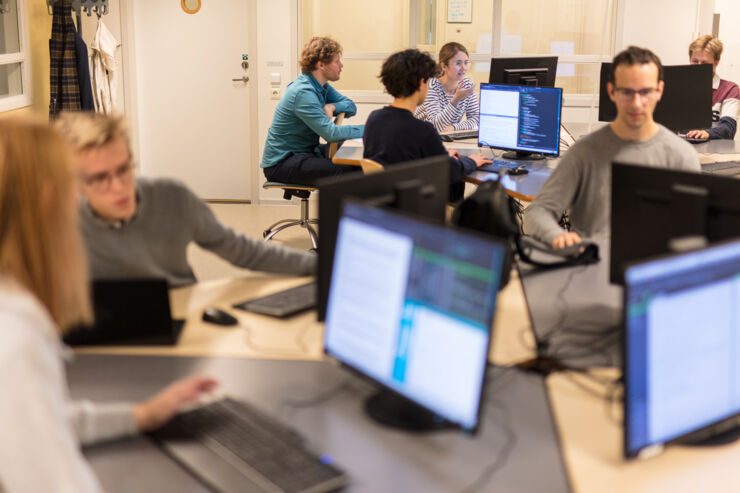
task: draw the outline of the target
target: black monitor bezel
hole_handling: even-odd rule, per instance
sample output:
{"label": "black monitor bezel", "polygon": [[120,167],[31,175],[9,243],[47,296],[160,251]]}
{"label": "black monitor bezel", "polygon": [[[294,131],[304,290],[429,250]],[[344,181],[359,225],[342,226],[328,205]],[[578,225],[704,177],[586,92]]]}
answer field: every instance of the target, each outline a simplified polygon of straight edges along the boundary
{"label": "black monitor bezel", "polygon": [[558,90],[560,97],[558,115],[558,121],[557,130],[558,136],[556,149],[554,153],[549,153],[538,150],[515,148],[500,146],[493,146],[481,143],[480,138],[480,119],[479,119],[478,142],[478,146],[506,151],[513,151],[525,153],[542,154],[540,155],[555,158],[560,156],[560,134],[562,126],[563,94],[563,88],[535,86],[518,86],[503,84],[491,84],[481,83],[479,89],[479,106],[480,104],[482,91],[486,88],[494,86],[503,86],[509,88],[515,87],[530,90],[535,89]]}
{"label": "black monitor bezel", "polygon": [[424,184],[433,184],[436,195],[430,198],[422,214],[440,223],[444,223],[449,190],[449,158],[446,154],[423,159],[390,165],[386,165],[383,172],[366,175],[359,173],[353,173],[334,178],[328,178],[318,181],[320,230],[318,246],[317,293],[317,316],[320,321],[325,319],[331,275],[333,267],[333,256],[342,200],[350,197],[364,199],[375,197],[391,193],[391,184],[413,179],[421,179]]}
{"label": "black monitor bezel", "polygon": [[[629,448],[629,437],[631,418],[628,402],[630,380],[628,370],[627,372],[629,357],[628,347],[627,312],[629,294],[628,287],[625,282],[622,299],[623,304],[622,345],[622,373],[624,381],[624,396],[622,403],[624,420],[623,433],[623,454],[626,459],[637,459],[643,451],[652,447],[664,446],[682,442],[693,437],[702,437],[713,430],[718,429],[723,425],[734,423],[736,426],[740,426],[738,419],[740,415],[740,410],[736,413],[723,418],[714,422],[683,433],[667,440],[650,444],[635,450]],[[625,271],[630,268],[657,261],[664,260],[696,252],[669,252],[630,262],[625,265]],[[740,238],[737,239],[717,242],[701,249],[702,251],[714,248],[718,248],[740,242]]]}
{"label": "black monitor bezel", "polygon": [[[493,337],[493,325],[495,318],[496,308],[498,304],[499,290],[498,286],[493,295],[496,302],[489,318],[486,322],[488,328],[487,333],[488,337],[483,365],[483,376],[479,393],[478,408],[476,414],[476,425],[472,428],[467,428],[460,423],[449,420],[445,417],[438,414],[449,424],[448,428],[453,428],[475,436],[480,429],[482,412],[484,407],[485,391],[489,359]],[[445,224],[440,224],[425,217],[414,216],[404,211],[392,210],[388,208],[381,208],[387,213],[460,234],[473,237],[486,242],[494,244],[502,250],[502,271],[506,245],[501,239],[471,230],[452,227]],[[340,358],[329,351],[326,342],[328,330],[324,330],[322,341],[324,355],[362,378],[372,382],[382,389],[431,413],[436,414],[436,411],[406,396]],[[373,207],[356,198],[351,197],[344,200],[342,204],[342,214],[340,214],[340,221],[347,203],[368,207]],[[499,274],[499,285],[501,278],[501,274]]]}
{"label": "black monitor bezel", "polygon": [[[649,221],[650,217],[641,206],[640,197],[650,193],[657,193],[662,197],[670,196],[671,188],[674,184],[706,188],[715,192],[710,196],[707,226],[708,241],[713,244],[731,238],[724,229],[731,221],[722,220],[724,216],[735,213],[740,217],[740,208],[736,204],[736,197],[740,196],[740,182],[737,178],[626,163],[613,162],[611,173],[610,223],[611,224],[609,279],[612,284],[623,284],[623,266],[632,261],[651,257],[668,252],[668,242],[672,237],[665,231],[669,226],[666,221]],[[634,221],[650,222],[649,235],[645,226],[641,232],[640,224]],[[665,246],[661,248],[653,245],[658,242],[665,242]],[[738,235],[740,235],[740,221],[738,221]],[[717,200],[717,195],[728,200]],[[642,252],[634,251],[641,246]],[[653,242],[646,246],[646,242]],[[732,194],[734,188],[737,192]]]}
{"label": "black monitor bezel", "polygon": [[533,87],[555,87],[555,83],[557,72],[558,56],[545,56],[513,57],[506,56],[502,57],[491,57],[488,83],[502,85],[516,85],[505,82],[505,71],[508,69],[547,69],[547,78],[544,85]]}
{"label": "black monitor bezel", "polygon": [[[664,66],[664,80],[665,84],[662,98],[655,107],[653,117],[655,121],[675,132],[710,128],[712,124],[712,84],[713,74],[711,64],[699,64],[697,65],[674,65]],[[611,63],[605,62],[601,64],[600,76],[598,120],[609,122],[614,120],[617,114],[616,107],[609,97],[606,86],[611,76]],[[699,89],[704,86],[704,93]]]}

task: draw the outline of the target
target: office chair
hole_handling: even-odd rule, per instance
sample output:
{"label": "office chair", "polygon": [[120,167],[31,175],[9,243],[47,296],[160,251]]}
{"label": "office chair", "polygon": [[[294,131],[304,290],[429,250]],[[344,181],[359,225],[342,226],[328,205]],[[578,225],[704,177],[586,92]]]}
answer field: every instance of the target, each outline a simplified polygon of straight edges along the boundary
{"label": "office chair", "polygon": [[[299,226],[307,230],[314,250],[318,248],[318,239],[316,229],[311,225],[318,224],[319,220],[309,218],[309,199],[311,192],[318,190],[314,186],[267,181],[262,185],[263,189],[281,189],[284,191],[283,198],[290,201],[294,197],[300,198],[300,202],[301,211],[299,219],[284,219],[276,222],[263,231],[264,241],[269,241],[278,233],[292,226]],[[331,159],[337,151],[339,146],[338,142],[333,142],[329,144],[328,158]],[[341,125],[345,115],[344,113],[340,113],[335,120],[335,125]]]}
{"label": "office chair", "polygon": [[384,171],[384,166],[370,159],[363,158],[360,162],[361,163],[361,167],[363,174],[370,174]]}

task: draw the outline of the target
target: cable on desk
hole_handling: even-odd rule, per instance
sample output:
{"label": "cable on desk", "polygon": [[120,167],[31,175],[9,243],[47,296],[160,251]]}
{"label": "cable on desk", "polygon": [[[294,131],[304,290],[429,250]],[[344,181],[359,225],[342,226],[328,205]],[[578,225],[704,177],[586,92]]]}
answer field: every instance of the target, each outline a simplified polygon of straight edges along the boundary
{"label": "cable on desk", "polygon": [[348,379],[341,382],[335,386],[304,399],[288,399],[284,400],[280,403],[280,407],[287,407],[295,409],[306,409],[324,404],[333,398],[352,387],[350,380]]}
{"label": "cable on desk", "polygon": [[246,345],[255,352],[263,356],[274,357],[295,357],[306,356],[309,352],[308,348],[303,340],[303,338],[313,324],[308,322],[305,327],[301,328],[295,336],[294,340],[300,351],[289,351],[284,348],[279,348],[263,346],[255,344],[251,336],[251,329],[246,326],[243,327],[245,334],[244,336]]}
{"label": "cable on desk", "polygon": [[[495,420],[504,434],[505,440],[500,451],[489,465],[485,467],[475,480],[463,489],[461,493],[469,493],[481,490],[491,479],[495,473],[505,465],[516,443],[516,437],[511,428],[511,418],[508,409],[498,401],[494,399],[490,403],[489,407],[500,411],[502,419]],[[510,366],[505,371],[517,368]]]}

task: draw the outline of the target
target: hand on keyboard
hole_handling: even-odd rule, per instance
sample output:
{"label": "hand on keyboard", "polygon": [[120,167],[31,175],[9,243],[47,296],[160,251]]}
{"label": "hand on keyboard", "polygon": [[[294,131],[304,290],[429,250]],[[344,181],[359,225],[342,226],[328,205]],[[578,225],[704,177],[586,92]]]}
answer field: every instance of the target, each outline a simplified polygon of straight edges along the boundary
{"label": "hand on keyboard", "polygon": [[477,167],[480,167],[486,164],[490,164],[492,162],[490,158],[487,157],[482,154],[478,153],[479,154],[472,154],[467,157],[472,158],[474,162],[475,161]]}
{"label": "hand on keyboard", "polygon": [[183,408],[188,404],[197,401],[202,394],[212,392],[218,385],[217,380],[207,377],[189,377],[172,384],[148,400],[138,404],[134,408],[134,414],[137,426],[140,431],[150,431],[158,428],[168,421]]}

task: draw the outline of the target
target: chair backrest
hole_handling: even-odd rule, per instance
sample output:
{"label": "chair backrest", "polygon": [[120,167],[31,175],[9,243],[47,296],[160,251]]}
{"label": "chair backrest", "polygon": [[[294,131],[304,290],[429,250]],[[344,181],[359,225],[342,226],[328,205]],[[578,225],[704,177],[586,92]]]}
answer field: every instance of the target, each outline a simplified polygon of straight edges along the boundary
{"label": "chair backrest", "polygon": [[[333,142],[329,144],[328,159],[332,159],[336,153],[339,147],[338,142]],[[341,125],[345,116],[344,112],[337,114],[334,124]]]}
{"label": "chair backrest", "polygon": [[370,159],[363,158],[360,162],[363,174],[368,174],[380,172],[384,171],[384,166]]}

